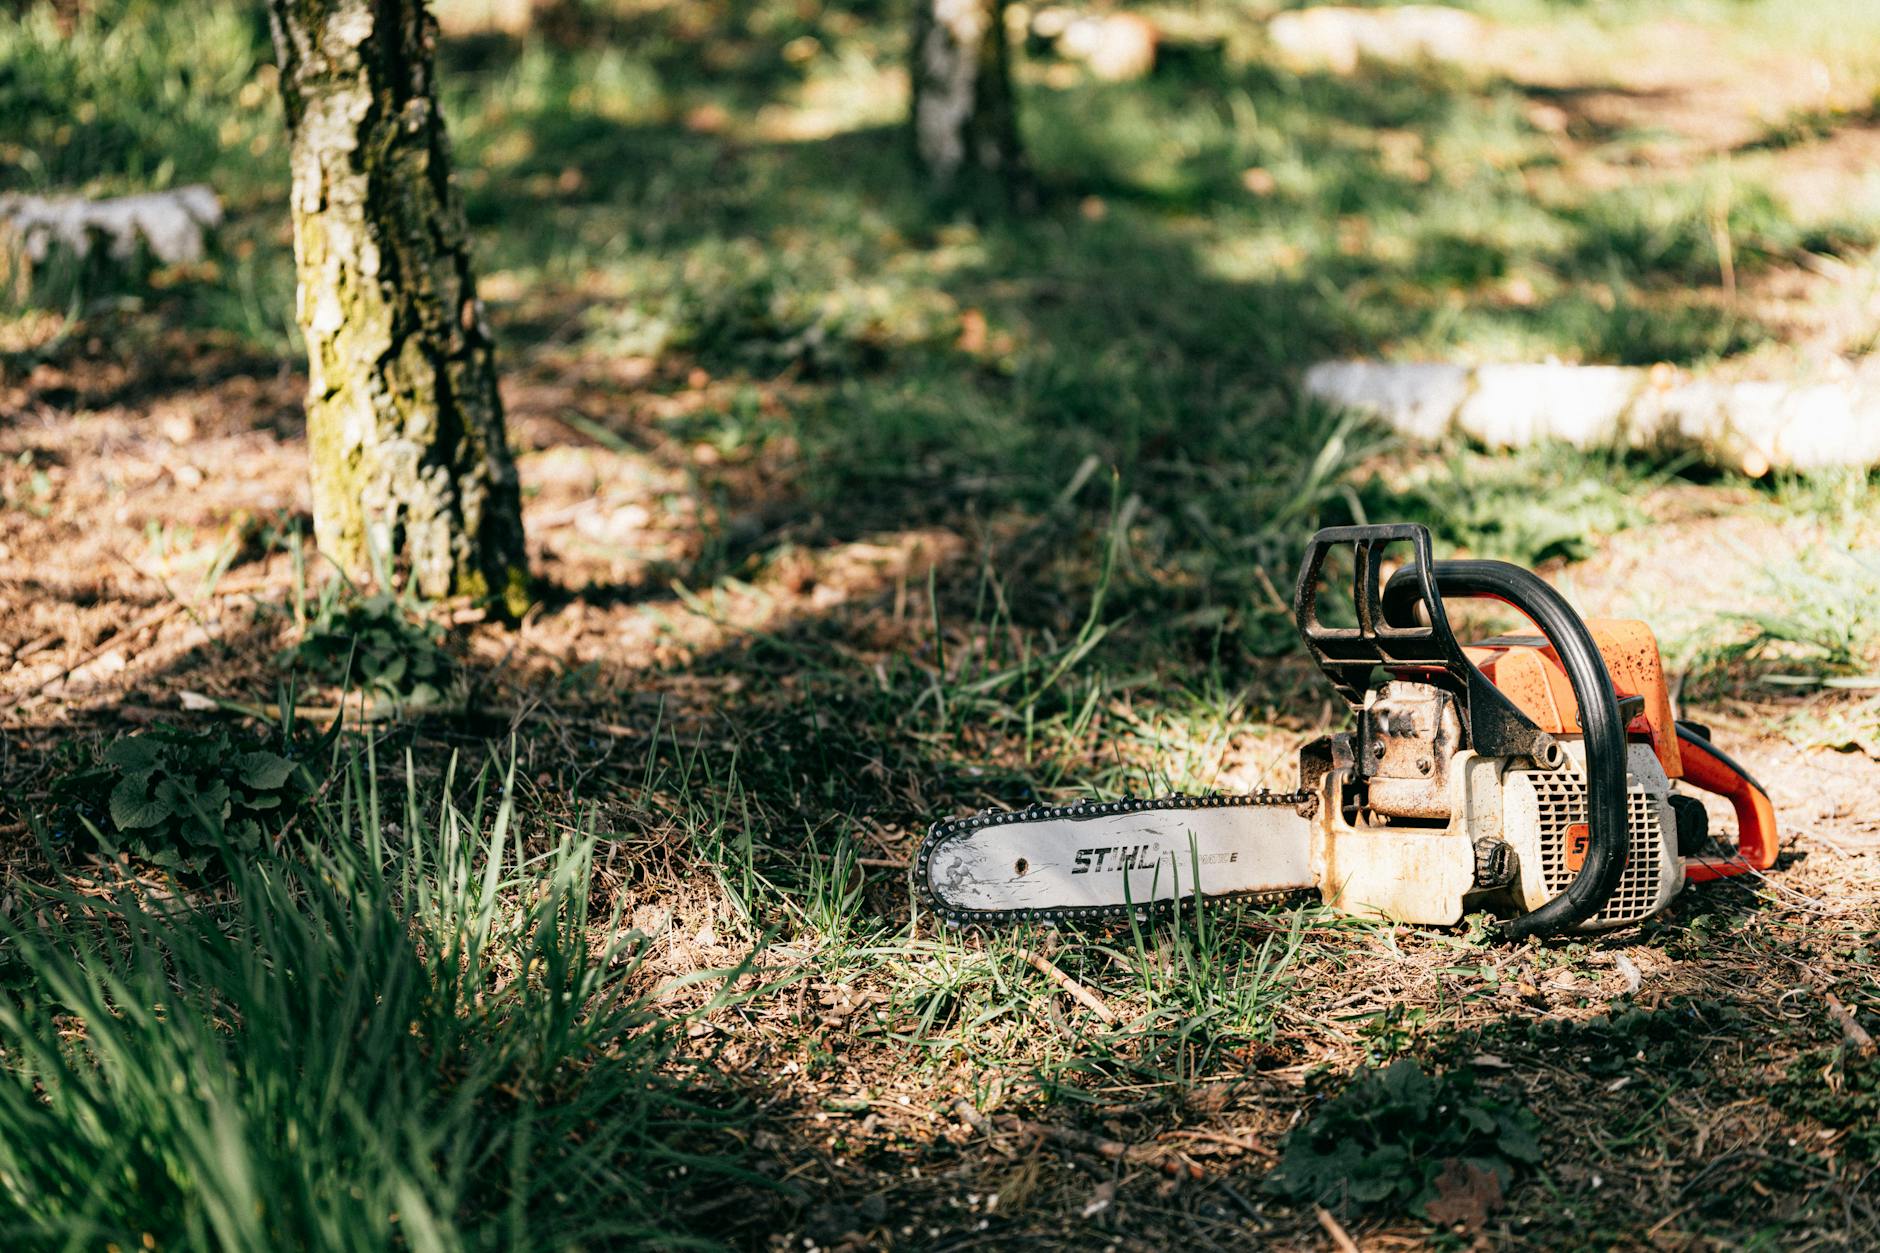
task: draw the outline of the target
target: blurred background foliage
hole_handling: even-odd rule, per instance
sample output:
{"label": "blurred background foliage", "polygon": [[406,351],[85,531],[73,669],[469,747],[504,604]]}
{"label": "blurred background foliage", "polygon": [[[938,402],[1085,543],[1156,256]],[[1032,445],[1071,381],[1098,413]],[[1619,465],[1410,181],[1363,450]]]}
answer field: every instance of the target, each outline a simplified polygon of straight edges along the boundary
{"label": "blurred background foliage", "polygon": [[[1112,503],[1090,465],[1113,469],[1134,509],[1133,560],[1199,622],[1228,622],[1252,656],[1286,646],[1280,587],[1298,534],[1314,522],[1390,514],[1429,520],[1448,545],[1529,562],[1584,556],[1590,539],[1644,521],[1640,498],[1691,467],[1567,449],[1379,460],[1384,437],[1299,401],[1298,371],[1326,356],[1645,363],[1806,373],[1869,346],[1871,317],[1797,313],[1782,284],[1861,263],[1880,235],[1880,188],[1850,175],[1825,196],[1790,178],[1784,156],[1871,116],[1880,75],[1880,11],[1852,0],[1815,5],[1682,0],[1677,5],[1489,0],[1468,7],[1526,42],[1521,58],[1366,63],[1356,74],[1287,63],[1266,33],[1279,5],[1209,1],[1133,7],[1160,35],[1152,72],[1111,82],[1022,38],[1014,57],[1024,138],[1045,195],[1038,212],[979,222],[934,214],[908,173],[904,15],[898,6],[806,0],[443,0],[442,83],[463,187],[506,366],[530,377],[621,383],[620,394],[694,397],[656,420],[728,461],[762,462],[807,521],[784,540],[835,539],[962,514],[1082,518],[1095,527]],[[285,156],[266,19],[257,5],[205,2],[184,22],[157,0],[29,4],[0,29],[0,189],[105,194],[209,181],[231,208],[212,259],[127,280],[48,273],[14,296],[2,350],[28,358],[64,310],[200,330],[290,367],[296,363]],[[1732,68],[1656,91],[1624,80],[1614,49],[1660,50],[1683,29]],[[1746,104],[1760,64],[1818,83]],[[1721,100],[1757,121],[1745,135],[1690,118]],[[766,543],[726,532],[711,549],[732,568]],[[1074,601],[1093,577],[1085,567],[1064,590]]]}

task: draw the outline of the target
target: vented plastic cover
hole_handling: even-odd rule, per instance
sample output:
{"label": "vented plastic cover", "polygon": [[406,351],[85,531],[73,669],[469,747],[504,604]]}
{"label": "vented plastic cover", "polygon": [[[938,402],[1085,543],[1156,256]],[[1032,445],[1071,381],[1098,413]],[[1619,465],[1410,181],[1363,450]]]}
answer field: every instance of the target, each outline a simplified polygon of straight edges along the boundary
{"label": "vented plastic cover", "polygon": [[[1566,744],[1574,764],[1560,771],[1510,771],[1506,777],[1504,822],[1507,837],[1521,856],[1523,893],[1531,909],[1566,890],[1577,872],[1569,865],[1570,828],[1587,822],[1586,784],[1578,766],[1577,743]],[[1638,922],[1660,911],[1683,885],[1683,868],[1675,847],[1675,827],[1668,827],[1665,814],[1669,784],[1650,748],[1634,744],[1628,751],[1628,814],[1630,845],[1627,862],[1616,890],[1602,911],[1578,929],[1592,932]]]}

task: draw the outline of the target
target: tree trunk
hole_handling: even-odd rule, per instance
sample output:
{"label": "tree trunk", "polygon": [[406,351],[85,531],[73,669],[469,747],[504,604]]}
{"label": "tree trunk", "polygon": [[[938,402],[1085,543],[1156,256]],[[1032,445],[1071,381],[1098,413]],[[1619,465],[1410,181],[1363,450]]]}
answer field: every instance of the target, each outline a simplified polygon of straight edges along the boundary
{"label": "tree trunk", "polygon": [[476,294],[461,203],[451,182],[447,143],[433,82],[436,25],[421,0],[268,0],[291,148],[292,208],[298,276],[297,312],[310,354],[307,418],[316,537],[326,554],[348,570],[382,572],[431,598],[463,593],[519,610],[526,602],[527,575],[516,470],[507,446],[489,330]]}
{"label": "tree trunk", "polygon": [[917,162],[934,198],[982,206],[1023,204],[1030,199],[1030,185],[1019,142],[1007,53],[1004,0],[917,0],[912,57],[912,131]]}

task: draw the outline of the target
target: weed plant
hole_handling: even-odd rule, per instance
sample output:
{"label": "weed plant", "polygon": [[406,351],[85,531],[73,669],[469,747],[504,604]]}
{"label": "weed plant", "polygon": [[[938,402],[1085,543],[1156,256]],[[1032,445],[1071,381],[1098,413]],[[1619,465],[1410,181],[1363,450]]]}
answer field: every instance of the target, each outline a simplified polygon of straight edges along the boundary
{"label": "weed plant", "polygon": [[301,671],[328,685],[362,691],[370,702],[419,710],[443,701],[455,675],[455,663],[446,648],[443,629],[417,616],[414,606],[391,594],[359,595],[336,582],[325,585],[316,614],[297,643],[281,653],[277,660],[289,672]]}
{"label": "weed plant", "polygon": [[331,739],[294,735],[290,724],[276,736],[262,738],[227,724],[185,728],[162,723],[118,738],[102,749],[68,741],[49,795],[51,819],[43,833],[55,847],[95,846],[108,857],[129,856],[146,865],[195,874],[212,863],[247,860],[271,849],[284,828],[296,818],[324,775]]}
{"label": "weed plant", "polygon": [[1438,1198],[1438,1179],[1454,1162],[1494,1175],[1504,1187],[1518,1171],[1539,1161],[1538,1120],[1526,1109],[1482,1093],[1466,1071],[1458,1070],[1431,1075],[1412,1059],[1401,1058],[1382,1069],[1363,1069],[1286,1139],[1279,1165],[1268,1178],[1268,1188],[1303,1202],[1351,1208],[1422,1211]]}

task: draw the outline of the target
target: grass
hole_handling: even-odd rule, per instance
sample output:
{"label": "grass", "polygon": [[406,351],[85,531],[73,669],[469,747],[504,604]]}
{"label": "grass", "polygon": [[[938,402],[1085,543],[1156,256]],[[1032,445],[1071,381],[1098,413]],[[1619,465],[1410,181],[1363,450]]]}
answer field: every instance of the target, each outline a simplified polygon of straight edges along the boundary
{"label": "grass", "polygon": [[1880,626],[1874,623],[1868,610],[1880,593],[1880,567],[1871,551],[1808,554],[1796,562],[1768,570],[1768,600],[1782,607],[1732,616],[1732,620],[1749,630],[1749,638],[1726,647],[1719,661],[1726,664],[1749,660],[1766,662],[1764,681],[1852,686],[1880,684],[1880,678],[1868,669],[1880,655]]}
{"label": "grass", "polygon": [[[494,229],[527,197],[549,230],[488,233],[486,267],[530,283],[539,299],[571,286],[615,294],[577,341],[648,356],[679,350],[758,373],[799,362],[842,375],[910,345],[950,342],[959,315],[1023,253],[1047,286],[1079,285],[1101,269],[1108,300],[1129,292],[1123,341],[1141,344],[1198,313],[1247,323],[1206,329],[1210,347],[1246,337],[1249,360],[1269,371],[1310,351],[1704,361],[1750,348],[1765,334],[1746,310],[1719,322],[1683,302],[1692,286],[1717,286],[1723,264],[1748,274],[1808,250],[1846,251],[1874,240],[1874,223],[1800,221],[1776,194],[1717,161],[1695,172],[1608,191],[1530,192],[1560,161],[1554,137],[1535,126],[1518,84],[1455,70],[1377,70],[1358,79],[1276,70],[1259,50],[1258,26],[1223,10],[1201,15],[1228,53],[1138,86],[1047,85],[1033,69],[1025,101],[1033,153],[1060,205],[1044,230],[1008,224],[933,250],[904,246],[932,229],[905,182],[891,99],[868,71],[896,53],[898,28],[868,8],[804,18],[764,5],[712,32],[664,11],[595,6],[587,20],[603,47],[484,39],[446,47],[445,83],[472,221]],[[190,320],[245,330],[268,348],[287,352],[273,307],[283,278],[284,158],[264,24],[248,9],[218,5],[184,31],[157,21],[144,0],[80,6],[69,31],[46,5],[11,28],[0,56],[12,67],[0,114],[17,118],[13,186],[109,191],[210,180],[236,207],[230,254],[171,296]],[[1025,294],[986,316],[1009,326],[1020,347],[1066,327],[1035,324],[1048,307]],[[820,129],[809,138],[768,130],[754,103],[781,100],[814,112]],[[1092,195],[1106,205],[1100,223],[1065,212]],[[703,108],[727,120],[699,134],[681,124]],[[1263,170],[1274,190],[1249,193],[1246,170]],[[1155,290],[1188,290],[1185,315]],[[815,51],[793,61],[782,50],[807,37]],[[1084,417],[1130,404],[1130,388]]]}
{"label": "grass", "polygon": [[[1880,558],[1843,525],[1831,526],[1826,544],[1762,567],[1749,608],[1717,614],[1710,625],[1712,642],[1693,653],[1689,680],[1694,694],[1790,696],[1790,705],[1777,720],[1782,734],[1793,743],[1867,753],[1880,745],[1880,637],[1870,610],[1880,592]],[[1803,500],[1827,499],[1830,508],[1838,513],[1840,493],[1810,492]]]}
{"label": "grass", "polygon": [[1682,463],[1656,464],[1613,450],[1580,451],[1567,446],[1542,444],[1498,454],[1457,448],[1440,460],[1430,459],[1406,468],[1387,466],[1359,488],[1366,515],[1422,522],[1440,545],[1533,567],[1551,561],[1577,561],[1590,556],[1601,538],[1649,522],[1646,501],[1654,490],[1675,479]]}
{"label": "grass", "polygon": [[211,7],[189,24],[166,23],[156,0],[131,0],[114,6],[29,6],[0,33],[0,62],[9,68],[0,107],[9,139],[8,188],[50,193],[120,194],[205,180],[239,203],[259,194],[277,200],[276,178],[286,169],[279,114],[269,106],[271,48],[263,15],[236,5]]}
{"label": "grass", "polygon": [[1806,519],[1818,529],[1813,541],[1801,550],[1760,564],[1745,591],[1742,607],[1715,614],[1707,624],[1708,644],[1690,651],[1690,677],[1699,691],[1728,692],[1751,690],[1829,693],[1843,707],[1818,721],[1845,726],[1850,719],[1872,733],[1876,707],[1867,697],[1880,683],[1880,632],[1869,610],[1880,590],[1880,564],[1876,563],[1871,530],[1878,480],[1871,473],[1848,471],[1812,476],[1787,476],[1770,485],[1767,504],[1774,518]]}
{"label": "grass", "polygon": [[[0,1183],[8,1233],[23,1246],[525,1246],[1035,1243],[1306,1244],[1321,1237],[1313,1210],[1261,1189],[1283,1139],[1376,1064],[1468,1073],[1542,1114],[1543,1154],[1479,1238],[1551,1246],[1664,1231],[1748,1244],[1779,1214],[1857,1244],[1872,1228],[1828,1093],[1832,1022],[1788,994],[1793,969],[1818,970],[1869,1023],[1880,1002],[1858,935],[1872,908],[1817,847],[1769,885],[1720,887],[1622,947],[1488,950],[1467,934],[1359,924],[1294,904],[1227,903],[1133,928],[986,936],[935,929],[909,896],[904,859],[928,819],[982,805],[1290,783],[1296,745],[1343,718],[1295,647],[1289,593],[1302,537],[1322,522],[1410,517],[1435,529],[1439,550],[1573,570],[1729,511],[1871,545],[1872,476],[1746,482],[1661,458],[1601,450],[1423,451],[1300,401],[1298,369],[1331,354],[1731,365],[1786,333],[1749,293],[1823,252],[1857,262],[1880,228],[1858,203],[1811,215],[1767,168],[1717,152],[1658,167],[1647,135],[1546,118],[1575,97],[1491,71],[1379,65],[1351,77],[1281,68],[1266,52],[1257,12],[1206,3],[1178,15],[1207,45],[1144,82],[1114,85],[1022,64],[1024,126],[1047,194],[1034,217],[976,222],[932,217],[907,180],[900,124],[901,15],[878,6],[558,6],[559,29],[447,37],[440,77],[534,514],[573,458],[595,503],[645,481],[627,576],[544,549],[550,592],[528,630],[337,621],[319,649],[333,684],[450,665],[452,700],[345,744],[328,788],[265,858],[239,859],[227,881],[136,884],[117,869],[22,851],[39,886],[8,903],[0,1026]],[[68,275],[0,310],[0,380],[37,406],[9,438],[38,439],[68,418],[82,437],[11,451],[0,469],[6,560],[28,565],[89,477],[113,484],[71,542],[156,498],[124,476],[137,430],[182,411],[255,437],[233,456],[296,440],[253,394],[212,388],[298,369],[282,151],[264,28],[251,8],[215,3],[181,26],[151,2],[34,7],[0,33],[0,188],[109,194],[207,178],[232,208],[212,263],[178,273]],[[0,777],[36,818],[53,739],[104,735],[185,685],[238,707],[269,699],[310,589],[282,578],[271,553],[215,559],[195,642],[156,669],[126,640],[133,687],[9,721]],[[1841,681],[1873,672],[1859,556],[1810,559],[1728,630],[1770,671]],[[1832,5],[1841,35],[1774,5],[1687,0],[1691,23],[1855,74],[1868,8]],[[1660,18],[1656,7],[1508,3],[1484,8],[1601,65]],[[1359,1237],[1442,1242],[1451,1234],[1403,1208],[1340,1213]],[[144,545],[183,564],[224,522],[163,518]],[[147,609],[61,600],[52,581],[33,595],[53,618]],[[247,628],[212,584],[264,602]],[[16,669],[48,623],[5,636]],[[1747,1040],[1785,1077],[1758,1090]],[[505,768],[452,775],[454,753]],[[1615,953],[1646,972],[1628,991]],[[611,557],[617,531],[581,536]]]}
{"label": "grass", "polygon": [[511,776],[483,770],[460,809],[450,774],[430,793],[408,769],[403,805],[377,792],[369,762],[354,760],[287,857],[232,858],[228,882],[157,895],[131,882],[87,891],[57,882],[36,890],[5,934],[11,988],[0,1014],[0,1049],[10,1061],[0,1082],[2,1226],[12,1242],[48,1247],[558,1248],[624,1240],[666,1243],[681,1236],[675,1201],[732,1164],[708,1150],[733,1124],[730,1106],[710,1103],[706,1082],[681,1086],[672,1070],[676,1020],[651,1000],[643,970],[645,938],[592,914],[595,838],[590,832],[541,841],[516,817]]}

